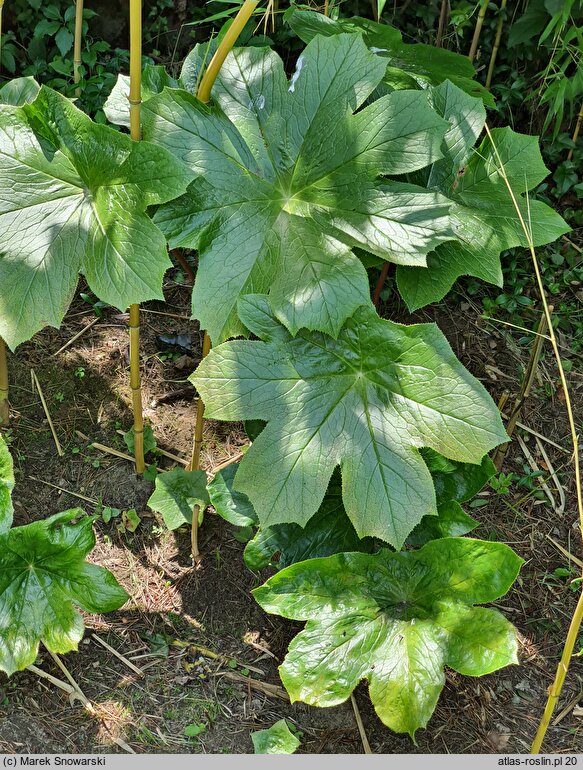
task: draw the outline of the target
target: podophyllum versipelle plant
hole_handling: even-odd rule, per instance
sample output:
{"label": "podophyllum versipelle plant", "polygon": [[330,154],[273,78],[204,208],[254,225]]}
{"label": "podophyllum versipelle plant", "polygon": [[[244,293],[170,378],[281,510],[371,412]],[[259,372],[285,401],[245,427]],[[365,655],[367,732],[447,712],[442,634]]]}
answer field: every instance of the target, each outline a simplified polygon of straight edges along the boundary
{"label": "podophyllum versipelle plant", "polygon": [[[528,242],[499,170],[502,162],[535,245],[551,242],[569,229],[559,215],[528,195],[547,174],[535,139],[503,128],[480,142],[486,110],[469,61],[448,52],[403,44],[397,30],[363,20],[333,21],[317,13],[293,10],[287,20],[307,45],[288,79],[281,58],[268,48],[251,46],[234,50],[220,70],[208,105],[195,96],[209,48],[199,45],[187,59],[177,81],[157,67],[144,72],[143,142],[135,143],[119,131],[94,124],[65,99],[44,87],[22,105],[2,108],[0,123],[0,333],[13,347],[47,324],[59,325],[81,271],[98,297],[120,308],[160,295],[167,247],[197,249],[199,260],[192,312],[215,346],[191,377],[212,419],[245,421],[253,443],[239,464],[218,474],[207,489],[203,471],[173,471],[159,476],[151,503],[174,529],[211,501],[221,515],[252,533],[244,558],[252,570],[271,565],[280,570],[253,593],[265,610],[308,623],[292,643],[280,670],[291,699],[326,707],[345,701],[359,681],[366,678],[376,711],[387,726],[412,735],[428,722],[444,684],[444,665],[468,675],[481,675],[517,661],[516,631],[498,611],[480,606],[504,595],[516,577],[521,561],[506,545],[463,537],[477,525],[459,505],[477,492],[494,471],[485,454],[507,438],[498,412],[483,386],[462,366],[435,324],[404,325],[380,318],[371,303],[367,267],[388,261],[397,265],[397,287],[410,310],[443,298],[458,276],[472,275],[501,284],[500,251]],[[127,81],[121,78],[106,110],[111,121],[127,125]]]}

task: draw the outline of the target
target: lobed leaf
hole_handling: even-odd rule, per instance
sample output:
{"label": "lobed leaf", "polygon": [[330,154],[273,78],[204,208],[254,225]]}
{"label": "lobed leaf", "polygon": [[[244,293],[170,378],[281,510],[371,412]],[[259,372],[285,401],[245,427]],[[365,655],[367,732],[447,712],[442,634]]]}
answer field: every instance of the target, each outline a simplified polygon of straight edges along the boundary
{"label": "lobed leaf", "polygon": [[206,106],[182,89],[167,89],[144,103],[144,137],[169,150],[198,176],[183,197],[159,208],[154,219],[172,245],[199,249],[199,268],[193,294],[193,312],[215,343],[247,332],[236,311],[240,296],[267,292],[273,313],[293,335],[301,328],[317,329],[336,337],[344,321],[369,298],[367,272],[351,249],[361,245],[384,259],[400,264],[424,265],[427,253],[453,236],[448,217],[450,203],[440,192],[378,178],[382,175],[411,173],[441,158],[442,138],[449,125],[429,106],[427,94],[417,91],[392,93],[363,106],[383,77],[386,65],[367,49],[359,35],[342,34],[328,38],[316,37],[301,54],[292,77],[288,82],[281,59],[269,49],[254,47],[234,50],[227,58],[214,88],[215,103]]}
{"label": "lobed leaf", "polygon": [[[439,190],[454,202],[450,212],[450,220],[456,239],[439,245],[427,258],[427,270],[406,266],[397,267],[397,283],[399,291],[411,310],[442,299],[459,276],[471,275],[499,286],[503,285],[500,252],[513,247],[528,245],[520,220],[499,169],[499,162],[490,139],[486,137],[476,151],[472,149],[484,126],[485,112],[481,101],[468,96],[450,83],[444,83],[432,91],[433,107],[451,126],[444,138],[444,157],[414,179],[430,188]],[[492,137],[535,245],[540,246],[554,241],[570,229],[561,216],[544,203],[531,198],[529,194],[548,174],[540,153],[537,138],[518,134],[507,128],[492,129]]]}
{"label": "lobed leaf", "polygon": [[84,274],[91,289],[102,300],[122,310],[131,304],[162,297],[162,277],[169,264],[164,236],[145,213],[146,207],[167,201],[184,191],[192,175],[169,153],[146,142],[135,143],[119,132],[93,122],[65,98],[43,85],[34,101],[19,107],[4,107],[0,112],[0,149],[3,159],[0,169],[0,286],[11,288],[0,293],[0,334],[12,349],[48,324],[58,327],[75,290],[79,272]]}
{"label": "lobed leaf", "polygon": [[479,97],[488,106],[494,106],[495,102],[488,90],[475,80],[476,72],[472,64],[467,57],[441,48],[420,43],[408,44],[403,42],[401,32],[389,25],[358,17],[333,20],[318,12],[292,7],[285,13],[284,17],[294,31],[305,43],[309,43],[316,35],[331,36],[346,33],[361,34],[367,46],[385,62],[387,69],[384,80],[390,87],[407,88],[426,88],[430,85],[438,85],[446,80],[453,82],[459,88],[473,96]]}
{"label": "lobed leaf", "polygon": [[334,706],[346,700],[362,678],[368,680],[371,699],[379,718],[395,732],[407,732],[414,738],[416,730],[427,725],[445,682],[444,665],[464,674],[480,676],[517,661],[517,642],[514,628],[498,611],[473,605],[496,600],[508,590],[518,573],[522,561],[507,545],[460,538],[446,538],[428,543],[421,550],[396,553],[385,550],[375,554],[345,553],[295,564],[276,574],[252,593],[264,610],[292,619],[308,621],[304,630],[293,639],[279,673],[292,701],[300,700],[315,706]]}
{"label": "lobed leaf", "polygon": [[177,529],[184,524],[192,524],[193,509],[198,505],[200,510],[199,514],[200,520],[209,501],[209,497],[206,487],[207,481],[205,472],[200,470],[190,471],[180,468],[158,474],[156,479],[154,491],[148,501],[148,506],[161,514],[167,527],[171,530]]}
{"label": "lobed leaf", "polygon": [[72,509],[34,523],[12,529],[0,535],[0,668],[9,675],[34,663],[40,641],[52,652],[65,653],[76,649],[83,635],[84,626],[82,618],[75,607],[94,613],[108,612],[120,608],[129,597],[110,572],[84,560],[95,544],[91,518],[87,518],[81,509]]}
{"label": "lobed leaf", "polygon": [[292,339],[272,315],[266,296],[241,300],[238,313],[248,329],[265,341],[234,341],[215,348],[190,378],[204,399],[209,417],[228,420],[262,419],[268,423],[241,461],[234,488],[248,496],[263,526],[292,522],[304,526],[320,507],[335,466],[341,466],[345,510],[359,537],[376,536],[398,548],[422,517],[436,512],[436,500],[431,475],[418,449],[426,446],[456,461],[480,463],[485,452],[507,439],[498,411],[483,387],[459,363],[441,332],[432,324],[404,326],[380,319],[371,306],[361,307],[344,325],[336,340],[320,333],[302,330]]}

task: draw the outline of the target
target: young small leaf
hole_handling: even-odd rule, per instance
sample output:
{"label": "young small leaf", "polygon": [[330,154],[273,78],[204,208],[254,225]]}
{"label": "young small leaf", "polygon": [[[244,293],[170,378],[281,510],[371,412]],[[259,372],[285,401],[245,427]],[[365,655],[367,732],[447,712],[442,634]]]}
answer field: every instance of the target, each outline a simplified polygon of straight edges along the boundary
{"label": "young small leaf", "polygon": [[193,508],[198,505],[200,509],[200,517],[210,501],[206,487],[207,483],[206,473],[200,470],[188,471],[182,468],[176,469],[159,474],[155,483],[155,489],[148,502],[148,506],[162,515],[167,527],[171,530],[176,529],[186,523],[192,524]]}
{"label": "young small leaf", "polygon": [[281,719],[269,728],[251,733],[251,737],[255,754],[293,754],[300,747],[300,741],[290,730],[285,719]]}
{"label": "young small leaf", "polygon": [[[147,454],[156,448],[157,444],[152,428],[148,425],[144,425],[144,454]],[[129,451],[133,456],[135,449],[134,425],[123,435],[124,441]]]}
{"label": "young small leaf", "polygon": [[106,569],[86,562],[85,558],[96,544],[91,521],[81,509],[73,509],[27,525],[14,528],[0,535],[0,668],[9,675],[34,663],[41,640],[51,652],[65,653],[76,649],[84,630],[83,621],[75,606],[89,612],[100,613],[112,611],[122,606],[128,599],[126,592]]}
{"label": "young small leaf", "polygon": [[430,542],[420,550],[395,553],[384,550],[376,554],[348,553],[297,563],[281,571],[252,593],[264,610],[295,620],[307,620],[306,628],[295,637],[279,672],[292,701],[300,700],[314,706],[334,706],[346,700],[362,678],[368,680],[370,696],[378,716],[392,731],[409,733],[414,739],[416,730],[427,725],[445,682],[444,665],[466,675],[479,676],[517,662],[517,642],[514,627],[496,610],[473,606],[496,600],[508,590],[517,575],[522,561],[507,545],[460,538],[446,538]]}

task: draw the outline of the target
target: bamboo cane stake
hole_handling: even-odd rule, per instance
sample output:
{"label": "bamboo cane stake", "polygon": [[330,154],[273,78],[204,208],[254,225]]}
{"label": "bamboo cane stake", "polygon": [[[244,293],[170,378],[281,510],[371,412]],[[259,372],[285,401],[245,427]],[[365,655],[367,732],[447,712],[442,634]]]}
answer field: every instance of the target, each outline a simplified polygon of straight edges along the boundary
{"label": "bamboo cane stake", "polygon": [[[485,129],[492,146],[499,165],[498,170],[506,186],[526,237],[541,298],[560,379],[563,389],[573,448],[573,457],[577,505],[581,533],[583,536],[583,497],[579,456],[579,442],[568,385],[551,319],[550,309],[547,301],[543,282],[530,230],[523,217],[515,195],[507,176],[500,156],[487,123]],[[557,668],[554,681],[550,688],[546,706],[531,748],[531,754],[539,753],[555,707],[560,695],[573,653],[583,618],[583,591],[581,591],[576,608],[572,617],[560,662]]]}
{"label": "bamboo cane stake", "polygon": [[[140,332],[140,311],[139,304],[131,304],[129,311],[130,351],[130,385],[132,393],[132,400],[134,420],[134,446],[135,468],[137,474],[142,474],[145,470],[144,447],[144,431],[139,352]],[[130,91],[129,95],[130,127],[130,135],[133,141],[139,141],[141,137],[141,127],[140,123],[141,109],[141,76],[142,32],[142,0],[130,0]]]}
{"label": "bamboo cane stake", "polygon": [[8,371],[6,347],[4,339],[0,336],[0,424],[5,427],[9,421],[9,388]]}
{"label": "bamboo cane stake", "polygon": [[442,0],[442,4],[441,7],[437,33],[435,43],[435,47],[442,47],[443,43],[443,38],[444,34],[447,24],[450,12],[449,0]]}
{"label": "bamboo cane stake", "polygon": [[[577,141],[583,122],[583,104],[582,104],[579,112],[574,132],[572,138],[573,144]],[[573,155],[573,148],[571,148],[567,156],[567,160],[571,160]]]}
{"label": "bamboo cane stake", "polygon": [[485,84],[486,89],[489,89],[491,84],[495,64],[500,44],[504,20],[504,12],[507,4],[507,0],[502,0],[500,8],[495,37]]}
{"label": "bamboo cane stake", "polygon": [[[226,57],[233,47],[245,25],[252,15],[258,4],[258,0],[245,0],[211,60],[202,78],[197,91],[197,98],[204,103],[209,103],[212,88]],[[197,400],[197,406],[195,428],[191,461],[188,470],[198,470],[200,466],[200,461],[204,424],[204,403],[200,395]],[[199,506],[195,506],[193,511],[191,535],[192,553],[195,564],[201,555],[198,548],[198,524]],[[202,356],[203,360],[209,352],[211,347],[211,339],[205,330],[203,342]]]}
{"label": "bamboo cane stake", "polygon": [[476,55],[481,31],[485,17],[489,0],[481,0],[480,8],[478,16],[468,57],[472,62]]}
{"label": "bamboo cane stake", "polygon": [[248,20],[250,19],[255,9],[258,4],[258,0],[245,0],[242,6],[225,35],[211,60],[198,88],[197,97],[202,102],[207,103],[210,99],[211,92],[212,88],[226,57],[233,47]]}
{"label": "bamboo cane stake", "polygon": [[[78,84],[81,77],[80,68],[82,64],[81,54],[82,42],[83,20],[83,0],[76,0],[75,26],[74,39],[74,60],[73,65],[74,79],[74,83]],[[78,97],[81,95],[81,88],[77,87],[75,91],[75,96]]]}

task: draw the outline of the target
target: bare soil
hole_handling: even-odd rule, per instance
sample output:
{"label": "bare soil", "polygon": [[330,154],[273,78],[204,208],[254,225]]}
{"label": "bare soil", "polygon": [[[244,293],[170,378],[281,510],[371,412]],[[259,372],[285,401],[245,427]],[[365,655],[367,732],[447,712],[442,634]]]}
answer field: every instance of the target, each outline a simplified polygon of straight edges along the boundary
{"label": "bare soil", "polygon": [[[123,610],[104,617],[87,616],[87,632],[78,652],[62,658],[94,708],[90,710],[29,670],[0,681],[0,751],[11,752],[252,753],[250,733],[286,717],[302,735],[301,753],[362,753],[363,746],[350,701],[335,709],[320,709],[289,703],[280,687],[277,666],[299,626],[264,613],[249,595],[269,574],[253,575],[242,563],[242,548],[231,527],[210,511],[199,534],[203,560],[197,570],[191,565],[189,532],[168,533],[146,505],[153,483],[136,477],[131,462],[89,447],[94,440],[125,453],[121,431],[130,428],[126,319],[111,309],[62,353],[55,352],[96,317],[86,303],[76,299],[61,330],[47,329],[11,356],[12,426],[7,433],[16,467],[15,524],[23,524],[73,506],[92,513],[96,502],[122,509],[135,508],[142,520],[135,533],[120,532],[117,520],[96,522],[97,547],[91,558],[111,570],[132,596]],[[475,535],[509,543],[526,561],[516,587],[497,604],[520,631],[522,664],[476,680],[447,671],[447,684],[428,728],[418,732],[418,745],[387,730],[373,712],[364,683],[356,690],[356,699],[373,753],[511,753],[528,751],[547,696],[577,596],[567,578],[553,573],[558,568],[571,569],[573,579],[580,573],[576,560],[583,558],[577,526],[564,399],[549,350],[539,365],[534,392],[523,408],[521,422],[542,434],[546,459],[531,433],[519,431],[553,498],[539,499],[540,481],[528,479],[526,454],[514,440],[502,468],[521,477],[505,496],[487,488],[471,513],[482,522]],[[145,414],[162,449],[188,460],[195,417],[194,390],[175,400],[156,402],[163,394],[186,387],[185,379],[200,359],[201,333],[189,317],[190,287],[177,282],[178,272],[169,273],[165,303],[148,303],[143,314],[142,356]],[[507,390],[510,405],[518,393],[531,346],[518,342],[523,333],[481,320],[471,301],[457,297],[411,319],[391,296],[383,312],[398,321],[437,321],[464,364],[484,382],[496,400]],[[583,738],[575,706],[583,695],[581,663],[574,659],[557,713],[561,720],[549,730],[546,751],[583,752]],[[209,471],[237,454],[248,441],[240,426],[206,421],[202,465]],[[191,361],[166,360],[156,339],[159,334],[190,334],[192,341]],[[31,367],[40,380],[64,455],[59,458],[38,395],[31,385]],[[582,375],[575,369],[570,377],[576,409],[583,401]],[[62,680],[63,675],[52,658],[44,651],[36,665]],[[196,738],[185,737],[184,728],[195,723],[206,727]],[[95,638],[105,641],[127,660],[116,657]],[[159,467],[170,468],[175,461],[160,456]]]}

